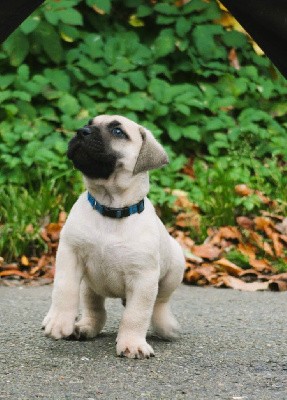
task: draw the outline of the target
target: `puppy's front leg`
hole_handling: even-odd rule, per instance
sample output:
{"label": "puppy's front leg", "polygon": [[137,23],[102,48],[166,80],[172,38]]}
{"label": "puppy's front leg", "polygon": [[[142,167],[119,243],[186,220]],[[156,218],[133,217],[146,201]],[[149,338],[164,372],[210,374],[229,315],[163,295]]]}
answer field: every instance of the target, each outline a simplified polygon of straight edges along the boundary
{"label": "puppy's front leg", "polygon": [[151,346],[146,341],[146,334],[149,326],[154,305],[158,290],[158,282],[157,278],[150,277],[148,278],[139,277],[135,280],[134,278],[127,289],[126,298],[126,307],[121,321],[117,338],[117,343],[116,350],[118,356],[125,356],[129,358],[148,358],[155,355]]}
{"label": "puppy's front leg", "polygon": [[80,284],[83,273],[83,268],[72,248],[67,244],[60,241],[56,259],[56,272],[52,297],[52,304],[48,313],[43,321],[42,326],[45,330],[45,335],[55,339],[59,339],[68,337],[74,333],[75,320],[77,316],[79,304],[79,296]]}

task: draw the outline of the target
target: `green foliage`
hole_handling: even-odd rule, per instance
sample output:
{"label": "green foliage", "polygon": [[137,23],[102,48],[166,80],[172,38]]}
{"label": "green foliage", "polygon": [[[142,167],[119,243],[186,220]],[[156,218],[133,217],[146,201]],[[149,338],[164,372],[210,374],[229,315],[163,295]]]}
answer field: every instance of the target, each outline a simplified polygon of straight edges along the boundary
{"label": "green foliage", "polygon": [[279,273],[286,273],[287,271],[287,265],[286,261],[285,261],[281,258],[282,259],[278,258],[274,263],[273,261],[273,266],[277,271]]}
{"label": "green foliage", "polygon": [[236,221],[237,216],[253,213],[257,213],[261,210],[268,207],[262,203],[256,194],[245,197],[241,197],[236,194],[235,186],[239,184],[247,184],[250,188],[259,189],[278,203],[277,211],[285,215],[287,211],[286,191],[287,183],[287,168],[286,164],[278,165],[276,159],[263,162],[253,157],[252,152],[245,154],[243,145],[242,152],[230,152],[229,155],[218,158],[209,157],[210,164],[202,160],[196,160],[194,167],[196,179],[188,188],[191,200],[198,204],[203,214],[202,221],[202,235],[206,234],[206,229],[210,226],[234,225]]}
{"label": "green foliage", "polygon": [[226,254],[226,258],[238,266],[244,269],[247,269],[251,268],[249,262],[249,258],[245,255],[238,251],[234,249],[233,249]]}
{"label": "green foliage", "polygon": [[[172,198],[166,187],[181,188],[188,191],[195,202],[199,204],[209,222],[217,224],[234,220],[234,208],[239,207],[252,211],[259,207],[256,199],[239,199],[235,197],[231,184],[250,181],[254,186],[261,185],[270,193],[286,202],[286,179],[282,177],[287,159],[286,140],[287,88],[286,83],[266,57],[257,55],[244,33],[227,30],[213,21],[220,19],[221,12],[216,1],[193,0],[182,6],[176,6],[174,0],[153,3],[140,0],[66,0],[56,1],[48,0],[9,37],[0,49],[0,185],[21,185],[36,193],[52,179],[65,182],[65,187],[73,187],[78,180],[66,156],[67,143],[76,129],[87,123],[90,117],[103,113],[124,115],[148,127],[169,149],[172,161],[170,166],[152,174],[151,196],[154,203],[170,206]],[[180,174],[186,155],[208,156],[203,163],[197,162],[197,181],[192,184],[190,179]],[[231,49],[235,49],[240,69],[235,69],[230,63],[228,57]],[[251,154],[241,158],[242,152]]]}
{"label": "green foliage", "polygon": [[40,251],[45,249],[45,243],[42,241],[39,233],[41,228],[51,220],[57,220],[59,212],[65,206],[70,208],[78,195],[72,190],[67,193],[66,189],[61,182],[54,180],[50,180],[43,184],[38,191],[22,187],[9,185],[5,187],[1,186],[0,191],[1,200],[0,209],[1,220],[0,229],[0,253],[7,260],[26,254],[34,255],[38,255]]}
{"label": "green foliage", "polygon": [[[85,123],[90,117],[100,113],[116,113],[125,115],[151,128],[164,143],[169,143],[177,153],[208,153],[215,156],[226,155],[230,148],[240,149],[242,140],[249,140],[256,157],[266,157],[279,154],[286,161],[286,84],[271,66],[267,59],[256,55],[244,34],[234,31],[227,31],[220,25],[213,24],[221,15],[216,2],[193,0],[181,7],[175,6],[173,1],[150,5],[140,0],[127,1],[124,5],[116,0],[64,0],[57,2],[48,0],[13,33],[4,44],[0,53],[0,129],[1,135],[0,182],[22,184],[28,181],[37,187],[39,179],[44,180],[70,168],[65,155],[66,145],[73,131]],[[235,47],[241,68],[237,71],[228,62],[228,52]],[[133,23],[132,15],[141,23]]]}

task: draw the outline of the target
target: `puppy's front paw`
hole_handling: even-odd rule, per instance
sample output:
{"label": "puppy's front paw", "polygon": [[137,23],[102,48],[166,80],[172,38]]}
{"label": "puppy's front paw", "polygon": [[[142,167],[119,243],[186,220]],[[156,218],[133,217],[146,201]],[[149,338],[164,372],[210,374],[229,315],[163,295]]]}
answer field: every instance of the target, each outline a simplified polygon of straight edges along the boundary
{"label": "puppy's front paw", "polygon": [[63,338],[67,338],[71,336],[74,332],[75,322],[75,317],[74,313],[66,313],[53,311],[48,313],[44,319],[41,327],[45,330],[45,336],[50,337],[56,340]]}
{"label": "puppy's front paw", "polygon": [[147,343],[145,339],[135,337],[131,337],[125,336],[127,337],[118,337],[117,340],[117,345],[116,347],[117,355],[122,357],[142,359],[147,358],[153,357],[154,355],[154,351],[152,347]]}

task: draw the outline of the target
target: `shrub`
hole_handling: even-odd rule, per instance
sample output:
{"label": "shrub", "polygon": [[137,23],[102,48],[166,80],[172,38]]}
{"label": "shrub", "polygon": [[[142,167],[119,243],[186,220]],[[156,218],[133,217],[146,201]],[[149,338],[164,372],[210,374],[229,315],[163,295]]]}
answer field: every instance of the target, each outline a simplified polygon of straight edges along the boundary
{"label": "shrub", "polygon": [[[66,157],[67,143],[75,130],[85,124],[92,116],[103,113],[124,115],[146,126],[169,148],[172,162],[168,168],[152,173],[151,199],[163,206],[172,202],[172,197],[163,187],[185,188],[201,206],[206,215],[214,215],[217,207],[207,202],[201,183],[190,184],[190,179],[180,173],[187,156],[205,157],[205,165],[212,165],[217,158],[245,152],[252,149],[253,164],[245,161],[228,164],[231,176],[239,168],[240,174],[254,183],[253,175],[261,168],[262,172],[260,179],[267,178],[271,186],[274,175],[268,176],[267,168],[259,167],[263,162],[283,165],[287,160],[286,139],[287,86],[284,80],[266,57],[256,54],[247,35],[222,25],[222,13],[216,1],[193,0],[188,2],[132,0],[121,2],[117,0],[48,0],[17,29],[0,48],[0,185],[20,185],[36,193],[52,179],[70,188],[74,187],[77,192],[81,190],[81,182]],[[212,179],[219,192],[221,171],[215,168]],[[62,198],[63,207],[68,210],[70,206],[68,195]],[[227,215],[231,213],[234,206],[232,199]],[[278,168],[275,174],[278,178],[282,171]],[[233,179],[225,175],[231,185]],[[1,224],[8,222],[1,216]]]}
{"label": "shrub", "polygon": [[[165,143],[170,144],[177,153],[209,153],[215,156],[225,154],[231,146],[240,149],[243,138],[248,138],[259,158],[276,153],[286,159],[286,103],[283,97],[287,92],[286,84],[271,65],[267,58],[256,55],[245,34],[225,28],[213,22],[222,16],[216,1],[193,0],[182,6],[176,6],[173,1],[150,3],[140,0],[129,0],[124,3],[114,0],[62,0],[58,2],[48,0],[12,34],[4,44],[0,53],[0,100],[1,130],[0,183],[29,183],[38,187],[40,182],[67,170],[66,145],[71,133],[86,122],[90,116],[101,113],[116,113],[125,115],[147,126]],[[228,57],[231,49],[236,49],[240,69],[236,69],[229,64]],[[68,173],[65,179],[72,179],[72,175]]]}

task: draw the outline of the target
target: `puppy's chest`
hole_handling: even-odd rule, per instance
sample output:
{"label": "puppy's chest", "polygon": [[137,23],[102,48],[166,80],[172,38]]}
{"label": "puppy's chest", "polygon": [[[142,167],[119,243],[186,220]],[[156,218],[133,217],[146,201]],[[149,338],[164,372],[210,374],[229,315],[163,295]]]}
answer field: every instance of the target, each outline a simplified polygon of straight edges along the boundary
{"label": "puppy's chest", "polygon": [[84,267],[85,275],[96,292],[101,295],[112,297],[125,297],[125,281],[131,267],[131,261],[130,252],[123,242],[116,237],[112,237],[108,235],[104,238],[99,235],[95,235],[94,240],[85,243],[85,246],[81,248],[80,255],[84,263]]}

